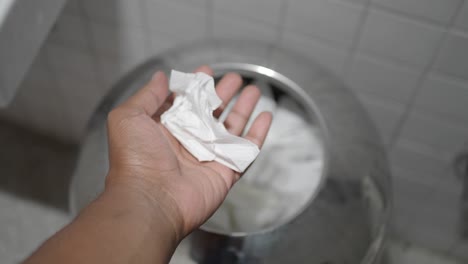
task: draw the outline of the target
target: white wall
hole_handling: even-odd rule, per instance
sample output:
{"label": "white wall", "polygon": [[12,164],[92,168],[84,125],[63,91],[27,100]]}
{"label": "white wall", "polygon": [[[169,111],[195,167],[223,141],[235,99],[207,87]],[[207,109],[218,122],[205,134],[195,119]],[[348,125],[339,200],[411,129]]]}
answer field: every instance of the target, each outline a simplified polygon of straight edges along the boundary
{"label": "white wall", "polygon": [[356,93],[370,113],[382,133],[391,158],[395,184],[396,232],[400,236],[444,252],[468,258],[468,245],[461,240],[459,233],[459,200],[461,184],[452,173],[452,160],[468,139],[468,0],[190,0],[71,0],[62,15],[35,63],[13,105],[1,114],[45,132],[70,140],[76,140],[82,135],[84,126],[95,105],[113,82],[123,73],[148,57],[175,45],[209,37],[233,37],[257,39],[282,44],[322,63],[343,79]]}
{"label": "white wall", "polygon": [[0,107],[6,106],[13,98],[18,87],[25,76],[34,58],[52,26],[56,20],[66,1],[62,0],[26,1],[0,0],[0,102]]}

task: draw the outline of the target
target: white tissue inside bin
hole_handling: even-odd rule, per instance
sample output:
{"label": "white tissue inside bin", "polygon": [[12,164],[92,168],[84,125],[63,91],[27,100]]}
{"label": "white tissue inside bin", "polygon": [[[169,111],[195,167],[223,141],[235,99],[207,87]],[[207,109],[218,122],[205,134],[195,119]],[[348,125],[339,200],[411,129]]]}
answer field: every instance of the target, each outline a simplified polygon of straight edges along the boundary
{"label": "white tissue inside bin", "polygon": [[[276,104],[272,90],[266,83],[262,82],[258,82],[254,83],[260,91],[262,95],[256,105],[244,129],[244,136],[250,128],[253,122],[258,115],[262,112],[269,112],[274,113],[276,109]],[[228,104],[219,118],[219,122],[224,122],[230,112],[237,101],[239,95],[236,95]]]}
{"label": "white tissue inside bin", "polygon": [[[291,97],[282,96],[277,103],[274,98],[272,90],[267,86],[258,86],[262,91],[262,96],[253,113],[265,111],[273,111],[273,122],[260,154],[238,183],[233,188],[221,206],[205,225],[226,232],[251,232],[274,226],[292,218],[307,204],[313,194],[317,191],[321,178],[323,163],[322,145],[316,128],[305,118],[305,114]],[[230,110],[229,105],[226,110]],[[251,118],[255,118],[255,114]]]}
{"label": "white tissue inside bin", "polygon": [[230,134],[226,129],[223,124],[213,117],[213,111],[219,107],[222,103],[221,99],[217,96],[214,85],[214,81],[212,77],[203,73],[184,73],[172,70],[169,85],[171,91],[175,92],[176,97],[171,108],[161,115],[161,122],[178,141],[194,156],[200,161],[216,161],[238,172],[243,172],[252,162],[257,156],[259,152],[258,146],[251,142],[243,138]]}

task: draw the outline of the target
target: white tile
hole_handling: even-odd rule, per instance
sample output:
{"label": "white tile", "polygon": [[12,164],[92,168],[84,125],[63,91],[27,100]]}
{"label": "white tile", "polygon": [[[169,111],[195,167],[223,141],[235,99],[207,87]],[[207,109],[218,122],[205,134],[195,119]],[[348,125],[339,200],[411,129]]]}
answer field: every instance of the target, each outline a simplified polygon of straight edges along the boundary
{"label": "white tile", "polygon": [[383,98],[387,98],[403,104],[407,104],[411,94],[416,87],[420,72],[420,71],[409,68],[402,65],[389,63],[382,60],[363,55],[359,55],[354,58],[347,75],[346,82],[354,91],[361,92],[366,92]]}
{"label": "white tile", "polygon": [[446,204],[451,204],[454,206],[459,206],[459,202],[461,198],[462,188],[463,190],[463,185],[461,180],[459,176],[455,172],[454,163],[452,159],[451,161],[447,162],[447,170],[445,174],[443,174],[439,180],[435,185],[435,190],[439,196],[444,196],[444,200],[451,200]]}
{"label": "white tile", "polygon": [[23,80],[23,83],[28,83],[36,85],[45,87],[53,85],[53,79],[54,77],[50,71],[47,64],[48,64],[46,51],[46,47],[42,47],[28,71]]}
{"label": "white tile", "polygon": [[415,210],[415,222],[407,236],[414,242],[430,249],[447,252],[455,243],[458,238],[458,209],[452,205],[448,204],[437,204],[437,201],[433,200],[431,195],[426,197],[426,202],[421,204],[420,207]]}
{"label": "white tile", "polygon": [[411,16],[418,17],[445,24],[448,24],[452,16],[454,15],[462,0],[442,0],[444,1],[436,0],[373,0],[373,4],[374,3],[387,8],[393,10],[404,13]]}
{"label": "white tile", "polygon": [[104,89],[109,89],[113,85],[121,78],[126,74],[136,67],[139,63],[139,62],[124,60],[121,58],[114,58],[102,57],[100,56],[97,63],[99,76],[104,86]]}
{"label": "white tile", "polygon": [[356,93],[357,96],[372,120],[382,138],[384,144],[388,144],[405,109],[404,105],[381,98],[375,97],[368,94],[362,93]]}
{"label": "white tile", "polygon": [[355,4],[365,5],[367,3],[371,1],[372,0],[343,0],[341,1],[345,1]]}
{"label": "white tile", "polygon": [[389,245],[387,254],[389,258],[389,263],[394,264],[455,264],[460,264],[463,263],[455,259],[440,252],[430,250],[414,243],[408,243],[405,241],[397,241],[393,239]]}
{"label": "white tile", "polygon": [[432,195],[434,192],[432,186],[421,184],[417,182],[413,181],[409,177],[405,177],[409,172],[401,169],[394,172],[397,176],[392,177],[393,197],[394,202],[394,206],[399,210],[401,214],[406,216],[408,222],[413,222],[416,216],[415,213],[420,209],[422,204],[426,202],[428,196]]}
{"label": "white tile", "polygon": [[[439,252],[446,253],[451,246],[455,243],[456,238],[453,233],[448,233],[447,227],[443,226],[441,227],[436,225],[424,226],[419,223],[413,223],[408,230],[406,239],[410,240],[413,243],[428,250],[428,252]],[[431,255],[410,255],[407,259],[409,264],[415,263],[422,264],[432,264],[451,263],[444,261],[443,255],[437,258]]]}
{"label": "white tile", "polygon": [[131,65],[124,70],[119,64],[119,58],[113,58],[113,59],[105,57],[100,56],[97,63],[98,69],[98,74],[101,82],[105,89],[109,89],[117,82],[119,78],[122,78],[124,73],[131,69],[133,65]]}
{"label": "white tile", "polygon": [[55,75],[59,75],[63,73],[73,74],[85,79],[91,82],[96,80],[95,67],[96,63],[95,59],[90,53],[67,47],[50,43],[46,43],[46,50],[47,58],[51,68],[51,70]]}
{"label": "white tile", "polygon": [[163,1],[145,0],[145,17],[146,17],[149,29],[153,31],[151,34],[156,34],[159,32],[167,33],[179,39],[188,41],[205,38],[207,34],[207,18],[206,14],[207,12],[206,8],[195,6],[173,1]]}
{"label": "white tile", "polygon": [[214,4],[215,12],[219,10],[234,14],[240,17],[245,17],[250,19],[254,21],[259,21],[275,25],[279,23],[281,9],[283,0],[239,0],[235,1],[227,0],[214,0]]}
{"label": "white tile", "polygon": [[[43,100],[35,100],[43,96],[37,96],[44,91],[53,88],[52,76],[46,68],[45,57],[41,51],[36,58],[19,86],[16,94],[11,103],[5,109],[1,109],[1,117],[8,120],[12,120],[27,127],[34,127],[36,124],[32,122],[32,111],[31,106],[38,102]],[[36,96],[31,96],[33,92]]]}
{"label": "white tile", "polygon": [[185,42],[178,40],[178,39],[163,33],[160,33],[156,34],[152,34],[149,36],[149,40],[147,48],[147,55],[152,56],[160,54],[170,49],[177,47],[179,45],[181,45]]}
{"label": "white tile", "polygon": [[103,98],[107,91],[96,82],[88,82],[78,78],[76,76],[67,74],[65,75],[58,76],[57,82],[63,96],[63,100],[65,104],[65,108],[63,111],[66,116],[66,126],[60,131],[68,138],[74,141],[79,141],[83,135],[89,119],[94,112],[98,104]]}
{"label": "white tile", "polygon": [[274,26],[262,23],[249,21],[251,20],[244,19],[238,16],[215,12],[214,17],[214,37],[218,38],[239,39],[241,40],[246,39],[263,41],[269,43],[273,43],[278,39],[279,33]]}
{"label": "white tile", "polygon": [[143,26],[143,18],[142,5],[144,0],[101,0],[97,1],[93,0],[82,0],[85,12],[88,17],[95,21],[99,21],[121,26]]}
{"label": "white tile", "polygon": [[68,14],[81,15],[81,9],[80,2],[82,2],[82,0],[67,0],[65,5],[64,10],[63,12]]}
{"label": "white tile", "polygon": [[65,104],[62,93],[56,83],[54,75],[47,69],[45,64],[41,63],[35,63],[20,89],[19,90],[16,99],[22,106],[21,110],[25,114],[24,118],[17,120],[27,127],[31,127],[40,132],[51,136],[55,136],[63,138],[63,134],[60,134],[61,128],[67,125],[66,115],[64,114]]}
{"label": "white tile", "polygon": [[344,63],[346,59],[348,54],[346,49],[337,47],[324,42],[317,41],[317,40],[305,35],[286,31],[281,42],[282,45],[287,48],[298,52],[320,64],[338,76],[342,76],[343,72]]}
{"label": "white tile", "polygon": [[[75,75],[71,74],[64,74],[56,77],[58,87],[63,95],[62,96],[67,106],[72,107],[72,108],[77,107],[79,111],[88,111],[92,108],[94,108],[98,101],[102,100],[102,95],[106,92],[105,89],[102,89],[97,82],[91,82],[81,79]],[[80,104],[82,109],[79,109]]]}
{"label": "white tile", "polygon": [[97,71],[103,86],[104,90],[110,89],[113,85],[127,74],[132,71],[137,67],[145,62],[150,59],[154,57],[154,53],[143,60],[127,59],[123,57],[117,57],[97,56]]}
{"label": "white tile", "polygon": [[123,58],[129,60],[142,61],[147,54],[146,51],[147,42],[146,33],[141,28],[135,27],[119,27],[97,23],[91,23],[92,42],[93,46],[99,55],[107,56],[113,58]]}
{"label": "white tile", "polygon": [[465,30],[468,30],[468,1],[465,1],[463,5],[462,9],[459,14],[456,20],[455,24],[456,26]]}
{"label": "white tile", "polygon": [[443,30],[438,28],[427,25],[385,12],[371,9],[368,17],[364,25],[359,47],[360,50],[371,52],[383,56],[395,59],[422,68],[428,64],[433,54],[436,50],[443,35]]}
{"label": "white tile", "polygon": [[442,159],[450,159],[454,157],[454,155],[460,151],[464,143],[468,141],[468,126],[462,126],[458,124],[452,123],[444,119],[435,117],[430,113],[413,109],[408,118],[405,122],[402,129],[401,135],[399,140],[401,144],[414,144],[425,151]]}
{"label": "white tile", "polygon": [[405,231],[398,233],[398,235],[411,241],[435,250],[448,250],[455,242],[457,236],[458,216],[457,204],[445,199],[441,199],[437,192],[432,190],[432,187],[419,183],[407,180],[400,177],[393,177],[394,187],[394,204],[396,216],[394,216],[408,226],[399,228]]}
{"label": "white tile", "polygon": [[398,238],[407,238],[409,233],[414,226],[413,225],[417,217],[416,213],[424,202],[426,197],[432,195],[433,191],[431,186],[425,184],[421,184],[412,180],[414,172],[409,171],[402,169],[398,169],[394,168],[392,171],[392,182],[393,214],[392,220],[393,226],[393,231]]}
{"label": "white tile", "polygon": [[[191,5],[205,8],[207,5],[211,0],[174,0],[172,1],[177,1],[182,3],[189,4]],[[153,1],[166,1],[164,0],[150,0]]]}
{"label": "white tile", "polygon": [[63,12],[62,13],[51,32],[48,40],[65,46],[79,49],[84,50],[90,50],[90,43],[89,36],[83,17],[76,15]]}
{"label": "white tile", "polygon": [[[50,69],[47,62],[51,57],[46,55],[59,50],[57,46],[48,45],[43,51],[48,51],[40,53],[23,83],[18,95],[17,100],[21,107],[20,109],[24,118],[17,120],[24,125],[45,134],[67,140],[75,140],[78,138],[77,133],[83,131],[85,120],[81,117],[94,109],[93,104],[88,103],[97,99],[94,92],[98,90],[94,79],[83,78],[83,75],[63,63],[72,63],[76,62],[81,65],[79,57],[67,56],[73,53],[68,50],[62,50],[55,54],[63,56],[64,60],[59,64],[55,61],[55,70]],[[71,111],[75,115],[69,115]],[[89,83],[90,79],[94,82]],[[56,67],[62,67],[60,70]],[[76,89],[79,87],[83,89]]]}
{"label": "white tile", "polygon": [[398,141],[390,152],[389,156],[391,167],[398,171],[402,170],[407,173],[394,174],[395,177],[404,177],[411,181],[433,187],[446,175],[452,173],[452,168],[450,162],[438,158],[413,148],[408,144],[402,144]]}
{"label": "white tile", "polygon": [[[462,180],[454,175],[453,171],[449,171],[441,180],[440,183],[445,182],[451,182],[456,183],[456,187],[454,183],[451,189],[445,189],[438,186],[434,189],[434,193],[431,198],[432,204],[434,208],[441,208],[433,211],[444,213],[452,216],[460,214],[460,209],[462,205],[462,191],[463,187]],[[428,205],[424,210],[431,211],[431,209]]]}
{"label": "white tile", "polygon": [[463,260],[468,261],[468,241],[464,240],[461,240],[454,246],[450,252],[450,254]]}
{"label": "white tile", "polygon": [[435,63],[434,68],[439,71],[448,74],[462,78],[468,79],[468,34],[464,34],[450,33],[442,48],[438,57]]}
{"label": "white tile", "polygon": [[432,74],[424,81],[416,99],[415,106],[421,109],[424,109],[437,114],[441,115],[441,117],[450,119],[454,122],[459,122],[468,126],[468,81],[460,81],[443,77],[439,75]]}
{"label": "white tile", "polygon": [[407,233],[411,225],[413,220],[411,215],[406,212],[407,208],[404,208],[400,207],[394,200],[393,209],[391,223],[391,233],[392,237],[404,238],[406,233]]}
{"label": "white tile", "polygon": [[[203,53],[203,59],[206,60],[206,63],[216,63],[216,61],[227,61],[245,63],[249,63],[259,65],[263,65],[267,64],[271,55],[270,49],[262,45],[258,46],[252,45],[250,40],[244,40],[241,37],[235,41],[229,43],[225,43],[217,48],[214,53],[212,50],[208,50]],[[190,60],[195,62],[195,56],[190,56],[194,58]]]}
{"label": "white tile", "polygon": [[[0,254],[2,257],[2,263],[8,264],[15,263],[21,263],[47,239],[70,222],[71,218],[66,211],[51,207],[48,204],[42,203],[38,200],[32,200],[23,198],[3,190],[0,193],[0,208],[9,213],[0,215],[0,222],[2,226],[0,233]],[[32,155],[26,155],[24,160],[30,160],[29,163],[41,168],[53,166],[59,161],[53,160],[53,156],[49,154],[50,157],[39,159]],[[30,170],[36,174],[31,176],[45,181],[53,177],[46,177],[36,169],[30,168]],[[60,185],[53,182],[44,182],[43,184],[52,190]],[[48,164],[35,165],[35,162],[41,162],[48,159],[53,161]],[[43,186],[30,186],[34,191],[39,190]],[[2,176],[11,177],[15,175],[6,175],[2,167]],[[50,169],[54,173],[61,170],[56,169]],[[48,170],[42,169],[45,173]]]}
{"label": "white tile", "polygon": [[346,46],[350,46],[356,33],[362,12],[364,8],[362,5],[357,5],[343,1],[329,0],[316,0],[312,1],[304,0],[292,0],[289,3],[285,21],[285,29],[303,33]]}

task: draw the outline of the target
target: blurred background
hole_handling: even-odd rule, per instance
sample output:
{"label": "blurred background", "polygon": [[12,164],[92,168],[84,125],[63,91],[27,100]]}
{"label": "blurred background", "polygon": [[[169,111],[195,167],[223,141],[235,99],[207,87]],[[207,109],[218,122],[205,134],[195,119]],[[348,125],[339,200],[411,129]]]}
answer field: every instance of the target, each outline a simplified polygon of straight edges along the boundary
{"label": "blurred background", "polygon": [[[468,185],[466,153],[468,138],[468,0],[169,0],[46,0],[41,5],[41,16],[36,17],[43,27],[39,30],[23,25],[25,32],[10,33],[2,28],[0,44],[2,85],[14,99],[0,111],[0,258],[4,264],[19,262],[45,238],[67,222],[68,185],[78,147],[88,120],[99,102],[122,75],[154,55],[179,45],[212,38],[252,39],[280,45],[301,53],[328,68],[352,90],[367,110],[382,136],[388,153],[393,174],[394,208],[392,236],[404,250],[416,250],[432,257],[420,263],[466,263],[468,259],[468,198],[463,202],[464,185]],[[10,44],[34,37],[29,46]],[[22,14],[17,22],[26,21],[27,12]],[[15,58],[29,58],[20,65]],[[9,83],[7,76],[18,76]]]}

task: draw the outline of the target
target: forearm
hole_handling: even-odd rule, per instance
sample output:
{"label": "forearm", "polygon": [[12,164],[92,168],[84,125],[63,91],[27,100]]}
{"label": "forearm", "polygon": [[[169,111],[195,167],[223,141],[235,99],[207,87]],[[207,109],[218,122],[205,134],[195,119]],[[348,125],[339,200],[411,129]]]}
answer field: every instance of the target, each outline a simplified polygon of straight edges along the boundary
{"label": "forearm", "polygon": [[168,263],[172,254],[178,243],[179,238],[170,222],[154,205],[149,205],[150,201],[143,199],[141,195],[123,188],[106,188],[103,194],[85,209],[80,214],[74,221],[51,238],[38,249],[25,263],[117,263],[121,264],[136,263]]}

